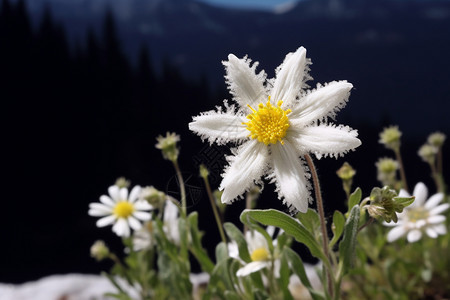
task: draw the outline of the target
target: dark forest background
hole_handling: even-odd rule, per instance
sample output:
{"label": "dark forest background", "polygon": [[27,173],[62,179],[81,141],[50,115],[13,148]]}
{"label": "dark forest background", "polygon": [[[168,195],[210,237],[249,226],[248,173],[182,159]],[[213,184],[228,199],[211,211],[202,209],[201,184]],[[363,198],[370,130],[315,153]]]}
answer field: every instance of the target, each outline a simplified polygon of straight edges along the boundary
{"label": "dark forest background", "polygon": [[[210,82],[207,75],[194,79],[185,77],[169,56],[158,60],[156,69],[151,45],[143,44],[133,60],[124,54],[122,42],[118,35],[114,15],[110,10],[105,13],[101,30],[88,29],[85,42],[70,47],[63,25],[54,20],[50,8],[46,9],[37,26],[32,26],[25,2],[2,0],[0,12],[0,99],[2,106],[3,161],[2,168],[4,180],[0,226],[0,282],[23,282],[51,274],[72,272],[97,273],[109,267],[107,263],[99,264],[89,257],[89,248],[96,239],[103,239],[113,248],[120,252],[120,241],[111,231],[110,227],[99,229],[95,227],[96,218],[87,216],[88,204],[96,201],[118,177],[123,176],[131,180],[133,184],[150,185],[167,192],[175,192],[172,167],[154,147],[158,135],[172,130],[181,135],[181,167],[193,187],[203,187],[197,175],[198,162],[223,163],[222,155],[229,152],[228,147],[215,147],[211,149],[189,131],[187,125],[193,116],[220,104],[223,98],[229,98],[225,84],[218,87]],[[359,130],[362,146],[342,159],[325,159],[317,162],[328,213],[343,207],[344,194],[335,173],[344,161],[349,161],[358,171],[354,186],[361,186],[366,196],[376,184],[375,161],[381,156],[393,156],[378,143],[378,134],[383,127],[396,122],[395,118],[380,115],[375,122],[365,121],[361,114],[372,112],[366,111],[348,111],[336,121]],[[407,128],[399,128],[407,133],[402,148],[410,187],[422,180],[434,191],[428,168],[417,155],[418,147],[426,141],[425,129],[416,135]],[[218,233],[208,227],[213,221],[205,194],[192,198],[190,209],[200,211],[200,227],[207,230],[204,240],[210,248],[220,240]],[[350,102],[369,96],[372,90],[384,89],[379,83],[368,79],[355,86],[356,99],[350,96]],[[267,184],[258,207],[276,207],[283,209],[273,192],[273,187]],[[431,74],[422,74],[424,89],[431,89],[434,82],[450,82],[447,67],[436,80]],[[244,205],[242,201],[231,205],[226,220],[236,221]],[[334,65],[318,66],[311,66],[315,74],[332,69]],[[448,92],[445,96],[447,106],[436,108],[440,115],[448,115]],[[364,69],[364,57],[354,56],[358,70]],[[398,83],[399,95],[408,89],[408,81]],[[220,179],[216,171],[211,178],[213,186],[218,186]],[[411,64],[419,63],[426,58],[411,57]],[[211,153],[218,156],[211,162],[205,161]],[[419,107],[415,99],[405,106]],[[427,103],[425,91],[421,96],[423,106]],[[393,74],[378,74],[387,77],[393,76],[397,66],[393,65]],[[384,48],[373,49],[374,53],[382,53]],[[449,44],[443,44],[441,50],[449,49]],[[345,79],[359,78],[357,73]],[[448,130],[448,118],[442,122]],[[410,122],[415,124],[415,117],[411,114]],[[447,181],[450,168],[447,158]],[[442,128],[430,128],[428,133]],[[217,57],[218,62],[227,57]],[[263,63],[261,67],[271,72]],[[444,155],[449,152],[446,144]]]}

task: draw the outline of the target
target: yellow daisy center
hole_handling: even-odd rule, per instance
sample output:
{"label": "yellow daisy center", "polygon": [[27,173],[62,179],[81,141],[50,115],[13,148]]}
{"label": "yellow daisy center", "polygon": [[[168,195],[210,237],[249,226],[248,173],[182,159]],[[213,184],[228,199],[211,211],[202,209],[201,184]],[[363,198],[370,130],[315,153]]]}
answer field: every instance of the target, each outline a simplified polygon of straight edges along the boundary
{"label": "yellow daisy center", "polygon": [[113,212],[116,217],[121,218],[126,218],[130,216],[134,211],[134,207],[130,202],[124,201],[119,201],[114,208]]}
{"label": "yellow daisy center", "polygon": [[411,222],[416,222],[420,220],[427,220],[427,219],[429,216],[429,212],[427,209],[420,207],[416,207],[418,208],[409,209],[407,213],[408,220]]}
{"label": "yellow daisy center", "polygon": [[272,105],[269,98],[266,104],[260,103],[258,106],[258,110],[253,109],[250,105],[248,105],[253,112],[246,117],[250,120],[243,124],[247,126],[247,128],[250,132],[250,136],[252,139],[256,139],[266,145],[275,144],[279,141],[281,144],[285,144],[282,139],[286,136],[286,132],[290,125],[288,115],[291,111],[290,109],[284,110],[281,108],[282,100],[278,101],[277,106]]}
{"label": "yellow daisy center", "polygon": [[251,257],[252,261],[265,261],[269,259],[269,253],[266,248],[261,247],[256,249],[251,253]]}

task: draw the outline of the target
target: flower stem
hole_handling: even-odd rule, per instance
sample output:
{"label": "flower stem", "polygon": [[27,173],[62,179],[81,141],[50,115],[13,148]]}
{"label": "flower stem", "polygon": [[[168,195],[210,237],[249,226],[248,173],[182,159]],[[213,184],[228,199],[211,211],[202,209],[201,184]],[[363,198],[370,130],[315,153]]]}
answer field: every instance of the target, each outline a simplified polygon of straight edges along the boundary
{"label": "flower stem", "polygon": [[181,213],[183,218],[187,217],[186,216],[186,194],[185,189],[184,180],[179,167],[177,160],[172,160],[173,164],[176,171],[176,173],[180,189],[181,195]]}
{"label": "flower stem", "polygon": [[[330,256],[329,254],[328,237],[324,212],[322,196],[320,190],[320,186],[316,169],[312,160],[308,153],[304,155],[311,173],[313,181],[316,200],[319,216],[321,227],[322,234],[323,250],[325,255],[329,260]],[[334,286],[333,277],[330,270],[326,268],[328,285],[328,291],[332,299],[333,298],[334,290]]]}
{"label": "flower stem", "polygon": [[219,231],[221,238],[225,245],[226,245],[227,242],[225,234],[224,235],[223,225],[220,218],[214,198],[212,194],[208,178],[206,176],[204,177],[203,177],[207,192],[212,208],[215,218]]}
{"label": "flower stem", "polygon": [[396,160],[397,160],[399,164],[400,174],[402,182],[403,188],[405,191],[409,192],[409,189],[407,183],[404,166],[399,148],[398,148],[394,150],[396,156]]}

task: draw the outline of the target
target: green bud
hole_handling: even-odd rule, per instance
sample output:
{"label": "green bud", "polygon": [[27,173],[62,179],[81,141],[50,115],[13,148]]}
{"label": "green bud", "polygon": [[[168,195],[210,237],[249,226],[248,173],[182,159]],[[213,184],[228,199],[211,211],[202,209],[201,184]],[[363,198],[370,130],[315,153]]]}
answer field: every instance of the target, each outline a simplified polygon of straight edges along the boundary
{"label": "green bud", "polygon": [[200,176],[204,179],[206,180],[209,175],[209,171],[206,167],[206,166],[202,164],[199,166],[200,172]]}
{"label": "green bud", "polygon": [[430,134],[427,141],[431,145],[438,148],[442,147],[446,139],[446,135],[442,133],[438,132],[437,132]]}
{"label": "green bud", "polygon": [[180,141],[180,136],[175,133],[171,133],[167,132],[165,137],[161,136],[161,135],[156,138],[158,142],[155,146],[156,148],[161,150],[164,158],[169,160],[174,161],[178,160],[179,150],[176,143]]}
{"label": "green bud", "polygon": [[166,195],[165,193],[158,190],[152,186],[144,187],[141,191],[140,198],[145,200],[149,202],[148,203],[157,208],[161,208],[163,205],[166,199]]}
{"label": "green bud", "polygon": [[381,158],[376,162],[377,172],[377,180],[379,180],[383,185],[384,186],[391,186],[391,187],[395,186],[396,180],[397,182],[396,173],[399,168],[399,165],[397,161],[393,159],[385,157],[386,158]]}
{"label": "green bud", "polygon": [[338,168],[337,172],[338,177],[343,180],[353,180],[351,179],[355,176],[356,172],[352,167],[351,165],[346,162],[344,162],[344,163],[339,170]]}
{"label": "green bud", "polygon": [[424,161],[432,165],[435,161],[435,158],[438,152],[438,148],[429,144],[423,144],[419,149],[418,154],[422,159]]}
{"label": "green bud", "polygon": [[130,181],[128,180],[124,177],[121,177],[116,180],[115,185],[119,187],[120,188],[128,188],[130,185]]}
{"label": "green bud", "polygon": [[391,126],[386,128],[379,134],[380,138],[379,143],[384,144],[386,148],[396,151],[400,148],[401,141],[400,139],[402,134],[400,130],[399,132],[398,126]]}
{"label": "green bud", "polygon": [[396,191],[386,186],[381,189],[377,187],[372,189],[370,196],[370,205],[366,206],[368,212],[372,217],[377,218],[381,218],[388,222],[394,221],[396,223],[398,220],[397,213],[401,213],[405,207],[409,205],[414,201],[414,197],[398,197]]}
{"label": "green bud", "polygon": [[90,251],[91,257],[95,258],[97,261],[101,261],[108,257],[110,253],[108,248],[102,240],[98,240],[91,246]]}
{"label": "green bud", "polygon": [[225,212],[227,206],[226,204],[221,202],[221,198],[223,193],[224,192],[217,189],[213,191],[213,195],[217,206],[222,214]]}

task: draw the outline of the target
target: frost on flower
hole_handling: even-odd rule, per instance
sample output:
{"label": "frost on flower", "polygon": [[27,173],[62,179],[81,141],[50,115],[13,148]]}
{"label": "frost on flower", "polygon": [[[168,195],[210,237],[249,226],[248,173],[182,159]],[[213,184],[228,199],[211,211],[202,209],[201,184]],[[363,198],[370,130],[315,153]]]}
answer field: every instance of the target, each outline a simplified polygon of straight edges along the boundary
{"label": "frost on flower", "polygon": [[[440,204],[444,197],[444,194],[440,193],[435,194],[426,201],[428,193],[426,186],[420,182],[415,187],[413,194],[416,199],[410,206],[406,207],[404,211],[398,215],[398,221],[396,224],[388,223],[383,224],[387,226],[395,226],[388,234],[387,238],[389,242],[393,242],[406,234],[409,243],[415,242],[421,239],[423,234],[426,233],[430,238],[435,238],[439,235],[443,235],[447,232],[445,224],[446,217],[440,214],[447,210],[450,206],[448,203]],[[402,189],[399,194],[400,197],[409,197],[409,194]]]}
{"label": "frost on flower", "polygon": [[90,203],[88,214],[95,217],[102,217],[96,223],[98,227],[102,227],[114,224],[112,230],[119,236],[126,237],[130,237],[130,227],[134,230],[139,230],[142,226],[141,221],[148,221],[151,216],[147,211],[152,209],[152,206],[146,201],[138,198],[141,190],[140,186],[135,186],[129,194],[126,187],[119,188],[121,187],[114,185],[108,188],[108,195],[103,195],[99,198],[101,203]]}
{"label": "frost on flower", "polygon": [[319,159],[324,156],[338,157],[355,148],[361,144],[356,131],[347,126],[329,124],[326,119],[331,118],[347,103],[352,85],[346,81],[334,81],[324,85],[317,85],[316,89],[308,90],[307,80],[313,79],[308,74],[310,62],[306,57],[306,48],[300,47],[296,52],[287,54],[285,60],[276,70],[276,77],[268,80],[264,71],[256,73],[257,62],[253,63],[247,57],[240,59],[230,53],[225,63],[227,84],[235,104],[230,104],[224,100],[224,106],[195,116],[189,126],[191,130],[211,143],[224,144],[230,142],[237,144],[232,150],[232,155],[227,158],[229,165],[224,171],[220,188],[223,192],[221,199],[223,203],[229,203],[240,197],[256,183],[261,183],[261,179],[264,175],[275,184],[279,197],[293,211],[306,212],[311,197],[310,192],[309,174],[302,157],[308,153],[314,153]]}

